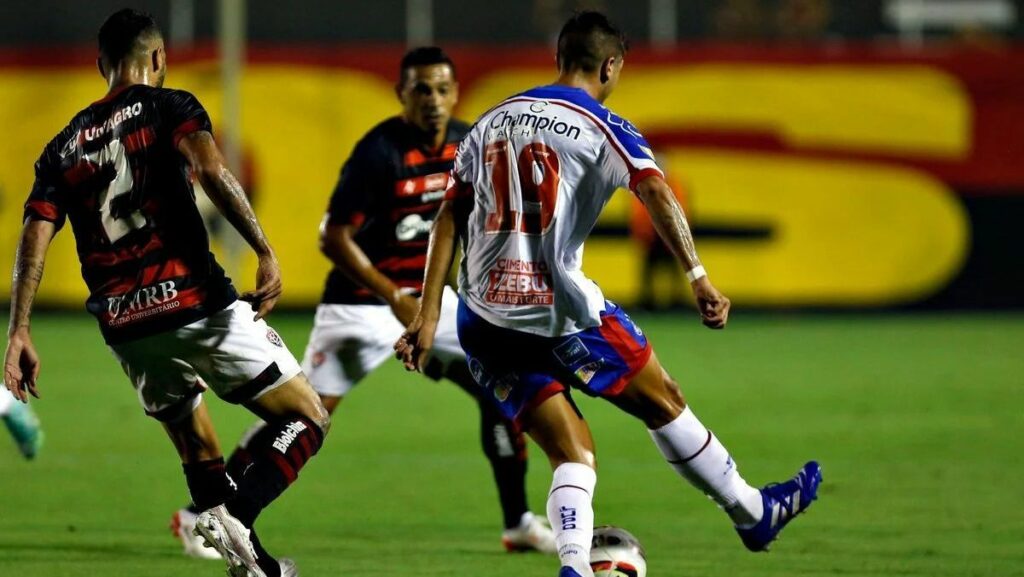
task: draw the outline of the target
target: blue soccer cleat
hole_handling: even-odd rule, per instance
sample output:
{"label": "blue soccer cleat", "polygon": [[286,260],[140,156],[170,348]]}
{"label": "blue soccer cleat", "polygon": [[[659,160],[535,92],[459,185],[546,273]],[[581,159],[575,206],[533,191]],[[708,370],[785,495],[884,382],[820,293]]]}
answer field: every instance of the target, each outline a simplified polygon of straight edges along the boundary
{"label": "blue soccer cleat", "polygon": [[761,491],[763,506],[763,517],[755,526],[745,529],[736,529],[744,545],[752,552],[766,551],[782,530],[792,519],[807,509],[817,497],[818,488],[822,480],[821,468],[817,462],[811,461],[804,465],[795,477],[783,483],[766,485]]}
{"label": "blue soccer cleat", "polygon": [[27,459],[33,459],[40,449],[43,441],[43,434],[38,418],[29,405],[18,402],[13,402],[8,413],[1,417],[23,456]]}
{"label": "blue soccer cleat", "polygon": [[571,567],[567,566],[563,566],[560,570],[558,577],[583,577],[576,571]]}

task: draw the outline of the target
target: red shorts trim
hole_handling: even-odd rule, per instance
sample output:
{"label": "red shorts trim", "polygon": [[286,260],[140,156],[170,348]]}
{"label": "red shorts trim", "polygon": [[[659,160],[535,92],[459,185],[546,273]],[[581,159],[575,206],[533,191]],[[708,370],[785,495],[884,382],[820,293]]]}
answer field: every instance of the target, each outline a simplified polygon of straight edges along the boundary
{"label": "red shorts trim", "polygon": [[566,386],[559,382],[553,380],[553,381],[540,390],[530,401],[523,406],[517,418],[521,415],[523,411],[534,409],[550,398],[565,391],[566,390]]}
{"label": "red shorts trim", "polygon": [[613,384],[602,392],[601,397],[613,397],[621,393],[626,387],[635,375],[647,365],[653,352],[653,348],[648,340],[647,345],[636,358],[637,364],[631,366],[630,370]]}

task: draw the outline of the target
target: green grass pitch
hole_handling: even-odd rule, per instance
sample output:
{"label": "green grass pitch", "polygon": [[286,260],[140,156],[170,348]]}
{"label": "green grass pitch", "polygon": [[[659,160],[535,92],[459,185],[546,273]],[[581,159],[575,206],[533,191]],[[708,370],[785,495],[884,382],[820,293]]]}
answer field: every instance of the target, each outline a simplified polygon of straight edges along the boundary
{"label": "green grass pitch", "polygon": [[[723,514],[664,465],[642,426],[599,401],[584,399],[580,403],[593,428],[598,448],[599,480],[595,504],[598,524],[618,524],[635,533],[648,549],[650,577],[729,576],[941,576],[1024,575],[1024,404],[1024,317],[1020,314],[833,315],[829,316],[745,315],[740,311],[722,334],[702,329],[693,316],[637,317],[665,365],[681,384],[695,410],[731,450],[747,480],[757,485],[790,476],[808,457],[822,461],[825,479],[819,502],[765,555],[746,554]],[[267,548],[296,559],[304,577],[352,575],[370,577],[477,575],[492,577],[553,576],[557,565],[551,557],[504,554],[499,543],[499,512],[488,468],[479,450],[475,407],[456,387],[407,375],[394,361],[363,382],[339,410],[326,445],[289,491],[265,513],[258,525]],[[0,575],[13,577],[221,575],[221,564],[185,559],[165,528],[171,513],[185,501],[185,486],[174,451],[157,424],[141,413],[129,384],[86,315],[38,315],[32,330],[44,362],[37,404],[48,438],[39,460],[26,464],[0,433]],[[210,406],[227,451],[251,419],[244,411],[211,398]],[[310,315],[280,315],[272,320],[294,352],[301,353],[311,321]],[[540,452],[531,446],[530,498],[533,509],[542,512],[550,471]]]}

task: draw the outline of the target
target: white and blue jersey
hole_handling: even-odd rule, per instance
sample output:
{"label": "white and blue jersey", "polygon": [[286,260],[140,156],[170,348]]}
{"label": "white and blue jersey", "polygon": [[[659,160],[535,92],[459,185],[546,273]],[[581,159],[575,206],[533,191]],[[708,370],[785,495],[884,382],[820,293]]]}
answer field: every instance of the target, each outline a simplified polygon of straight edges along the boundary
{"label": "white and blue jersey", "polygon": [[613,192],[619,188],[633,189],[644,177],[662,175],[644,138],[630,123],[610,111],[581,89],[563,86],[544,86],[511,97],[481,116],[459,147],[447,197],[456,200],[459,213],[468,213],[459,278],[459,337],[475,380],[490,391],[508,418],[515,418],[524,410],[572,386],[592,395],[611,396],[620,392],[649,359],[652,347],[620,307],[606,301],[598,286],[582,274],[583,243]]}
{"label": "white and blue jersey", "polygon": [[512,97],[483,114],[459,146],[448,198],[472,198],[459,277],[459,297],[479,316],[495,326],[547,337],[563,336],[599,326],[606,302],[599,287],[582,273],[583,244],[612,193],[619,188],[634,188],[638,182],[649,175],[662,175],[643,136],[629,122],[613,113],[581,89],[563,86],[543,86]]}

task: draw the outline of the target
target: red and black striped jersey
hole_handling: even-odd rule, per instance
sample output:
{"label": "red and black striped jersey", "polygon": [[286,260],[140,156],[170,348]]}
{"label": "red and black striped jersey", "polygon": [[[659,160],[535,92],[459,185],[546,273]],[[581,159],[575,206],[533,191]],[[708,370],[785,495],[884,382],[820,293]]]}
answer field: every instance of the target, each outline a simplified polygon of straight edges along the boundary
{"label": "red and black striped jersey", "polygon": [[35,167],[36,180],[25,207],[25,218],[52,221],[59,227],[69,218],[75,237],[82,275],[91,293],[85,307],[97,318],[106,341],[112,344],[182,327],[221,310],[236,300],[235,290],[209,250],[208,236],[196,205],[188,163],[176,147],[181,138],[195,131],[211,131],[210,119],[196,97],[184,91],[134,85],[114,92],[81,111],[45,148]]}
{"label": "red and black striped jersey", "polygon": [[[343,167],[328,208],[327,223],[334,225],[350,224],[359,227],[354,239],[377,269],[402,288],[421,291],[430,229],[444,196],[458,143],[469,130],[468,124],[452,119],[448,125],[445,144],[438,151],[430,151],[423,143],[422,133],[398,116],[378,124],[362,138]],[[381,300],[335,268],[328,276],[322,300],[326,304],[381,304]]]}

